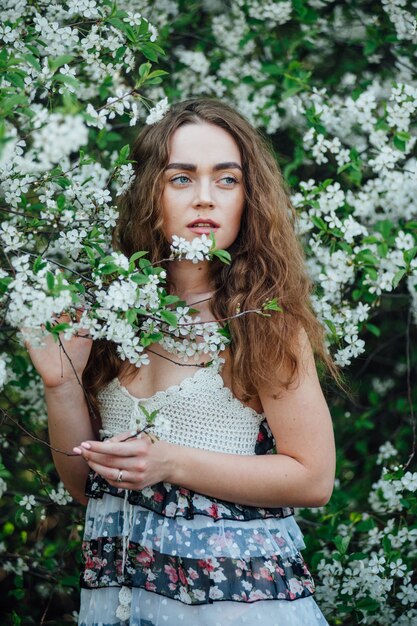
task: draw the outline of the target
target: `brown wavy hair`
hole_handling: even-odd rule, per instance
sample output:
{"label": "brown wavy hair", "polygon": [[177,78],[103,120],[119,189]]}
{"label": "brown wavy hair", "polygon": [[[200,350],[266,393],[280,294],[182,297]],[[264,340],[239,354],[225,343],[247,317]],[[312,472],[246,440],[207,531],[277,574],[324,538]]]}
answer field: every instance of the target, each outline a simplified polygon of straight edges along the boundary
{"label": "brown wavy hair", "polygon": [[[119,202],[120,215],[114,235],[114,246],[128,256],[139,250],[148,250],[152,263],[169,256],[169,245],[163,234],[161,204],[164,171],[169,159],[169,141],[176,129],[185,124],[208,123],[221,127],[235,139],[241,154],[245,195],[245,205],[239,235],[229,250],[233,261],[229,267],[214,261],[212,266],[215,289],[210,308],[215,319],[231,318],[238,310],[261,309],[265,301],[276,298],[283,311],[264,318],[256,314],[248,314],[228,322],[232,340],[230,350],[234,393],[244,401],[254,398],[260,385],[274,382],[274,393],[290,386],[296,378],[299,366],[296,343],[301,325],[305,329],[322,374],[329,374],[342,389],[342,374],[326,348],[324,328],[317,318],[311,304],[312,283],[307,274],[303,249],[295,231],[297,215],[289,200],[289,193],[278,166],[266,141],[242,116],[225,103],[214,99],[198,98],[174,104],[160,121],[142,129],[134,144],[130,157],[134,162],[135,177],[132,185]],[[97,406],[96,399],[98,390],[119,373],[124,366],[111,342],[95,342],[84,376],[84,383],[93,405]],[[276,380],[277,372],[287,372],[280,380]]]}

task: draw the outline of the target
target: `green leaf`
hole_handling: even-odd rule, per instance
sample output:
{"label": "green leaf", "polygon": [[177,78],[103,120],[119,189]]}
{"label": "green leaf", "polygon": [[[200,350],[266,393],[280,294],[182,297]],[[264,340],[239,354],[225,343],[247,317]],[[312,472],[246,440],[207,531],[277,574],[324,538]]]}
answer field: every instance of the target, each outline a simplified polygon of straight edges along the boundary
{"label": "green leaf", "polygon": [[231,257],[230,253],[225,250],[214,250],[213,252],[212,250],[212,255],[218,258],[225,264],[230,264],[231,262]]}
{"label": "green leaf", "polygon": [[167,295],[163,297],[162,302],[165,305],[177,304],[181,301],[179,297],[175,295]]}
{"label": "green leaf", "polygon": [[334,539],[334,543],[340,554],[345,555],[350,542],[350,537],[348,536],[336,536]]}
{"label": "green leaf", "polygon": [[72,183],[67,178],[63,177],[59,177],[54,179],[54,182],[58,184],[61,188],[65,189],[71,186]]}
{"label": "green leaf", "polygon": [[361,598],[356,600],[356,606],[362,609],[367,611],[365,612],[374,612],[381,608],[379,602],[371,598],[367,597],[365,598]]}
{"label": "green leaf", "polygon": [[119,273],[119,268],[114,262],[112,263],[105,263],[102,265],[100,265],[100,273],[105,275],[109,275],[113,273]]}
{"label": "green leaf", "polygon": [[275,298],[268,301],[262,306],[262,310],[271,310],[275,311],[282,312],[283,309],[279,306],[276,298]]}
{"label": "green leaf", "polygon": [[53,274],[49,271],[47,271],[46,276],[47,283],[48,289],[52,291],[54,288],[55,282],[55,278]]}
{"label": "green leaf", "polygon": [[395,147],[396,148],[401,151],[404,152],[406,151],[407,146],[407,142],[402,139],[396,134],[393,138],[393,143]]}
{"label": "green leaf", "polygon": [[48,57],[48,62],[49,68],[53,71],[66,64],[70,64],[74,59],[74,55],[61,55],[59,56],[54,58],[50,57]]}
{"label": "green leaf", "polygon": [[130,147],[128,143],[127,145],[123,146],[119,153],[119,159],[123,162],[125,162],[127,160],[130,153]]}
{"label": "green leaf", "polygon": [[28,62],[33,68],[40,72],[42,68],[39,62],[36,57],[32,54],[28,53],[23,53],[25,54],[21,54],[22,58]]}
{"label": "green leaf", "polygon": [[72,286],[75,290],[76,291],[82,294],[85,294],[86,290],[85,286],[83,284],[79,283],[76,283],[73,285]]}
{"label": "green leaf", "polygon": [[59,335],[59,333],[63,332],[71,327],[69,323],[66,323],[62,322],[64,323],[59,323],[54,325],[51,330],[52,333],[56,335]]}
{"label": "green leaf", "polygon": [[263,71],[271,76],[281,76],[283,75],[285,70],[281,67],[275,63],[264,63],[266,64],[262,64],[262,71]]}
{"label": "green leaf", "polygon": [[159,54],[165,54],[161,48],[155,44],[151,43],[141,43],[138,47],[147,59],[153,62],[157,62]]}
{"label": "green leaf", "polygon": [[139,75],[141,78],[145,78],[149,75],[150,69],[151,71],[152,66],[150,62],[146,62],[146,63],[141,64],[139,68]]}
{"label": "green leaf", "polygon": [[126,313],[126,320],[127,320],[129,324],[133,325],[136,323],[137,319],[137,310],[135,309],[129,309]]}
{"label": "green leaf", "polygon": [[42,256],[39,255],[35,260],[33,264],[33,271],[35,274],[37,273],[46,266],[46,262],[43,260]]}
{"label": "green leaf", "polygon": [[334,337],[337,337],[337,334],[336,327],[332,321],[328,319],[325,319],[324,321],[332,333]]}
{"label": "green leaf", "polygon": [[310,218],[314,225],[318,228],[323,231],[327,231],[328,229],[328,227],[326,223],[321,217],[315,216],[311,216]]}
{"label": "green leaf", "polygon": [[379,263],[377,258],[370,250],[366,249],[361,251],[355,256],[355,262],[359,264],[360,263],[367,265],[371,265],[375,267],[376,267],[380,264]]}
{"label": "green leaf", "polygon": [[417,254],[417,246],[416,246],[404,251],[403,254],[404,259],[408,266]]}
{"label": "green leaf", "polygon": [[396,289],[402,278],[406,275],[407,271],[406,269],[401,269],[396,272],[392,281],[392,286],[393,284],[394,289]]}
{"label": "green leaf", "polygon": [[162,333],[158,333],[154,332],[155,333],[150,333],[141,338],[141,346],[146,347],[162,340],[164,335]]}
{"label": "green leaf", "polygon": [[54,82],[59,82],[64,84],[68,84],[76,89],[80,89],[81,85],[81,83],[74,77],[69,75],[65,75],[60,73],[61,74],[57,74],[53,77]]}
{"label": "green leaf", "polygon": [[378,337],[381,335],[381,331],[378,327],[371,323],[367,322],[365,325],[366,328],[373,334]]}
{"label": "green leaf", "polygon": [[4,74],[4,79],[11,83],[20,89],[24,89],[25,87],[24,78],[22,77],[26,76],[26,73],[20,72],[14,71],[16,72],[8,72]]}
{"label": "green leaf", "polygon": [[132,263],[133,263],[137,260],[148,254],[148,252],[146,251],[137,251],[129,258],[129,262]]}
{"label": "green leaf", "polygon": [[120,19],[116,17],[112,17],[107,20],[105,20],[117,29],[125,33],[127,29],[128,25],[128,24],[124,22]]}
{"label": "green leaf", "polygon": [[139,261],[139,266],[141,269],[145,269],[150,267],[152,265],[150,261],[148,259],[142,258]]}
{"label": "green leaf", "polygon": [[147,81],[155,78],[164,76],[169,74],[170,73],[164,70],[153,70],[147,77]]}
{"label": "green leaf", "polygon": [[84,249],[87,255],[91,265],[94,266],[96,265],[96,257],[94,253],[94,251],[90,246],[84,245]]}
{"label": "green leaf", "polygon": [[62,211],[65,207],[66,203],[66,198],[64,194],[61,194],[57,196],[56,200],[57,208]]}
{"label": "green leaf", "polygon": [[143,285],[148,284],[149,280],[149,277],[145,274],[141,273],[137,272],[139,273],[131,274],[130,278],[133,282],[139,285]]}
{"label": "green leaf", "polygon": [[228,324],[224,324],[226,325],[222,327],[217,331],[218,333],[219,334],[227,339],[231,339],[230,329]]}
{"label": "green leaf", "polygon": [[160,314],[161,318],[167,323],[171,326],[176,327],[178,323],[178,320],[176,314],[171,311],[164,310],[160,312]]}
{"label": "green leaf", "polygon": [[9,114],[13,109],[20,105],[24,106],[28,106],[29,104],[28,98],[22,94],[17,94],[6,98],[2,100],[1,105],[3,112],[5,116]]}

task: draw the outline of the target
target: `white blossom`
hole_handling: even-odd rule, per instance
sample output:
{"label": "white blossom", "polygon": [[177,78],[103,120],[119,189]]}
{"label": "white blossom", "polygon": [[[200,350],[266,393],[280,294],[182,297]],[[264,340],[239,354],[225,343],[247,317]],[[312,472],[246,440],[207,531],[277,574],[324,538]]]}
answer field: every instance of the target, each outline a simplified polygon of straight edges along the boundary
{"label": "white blossom", "polygon": [[161,100],[150,110],[145,122],[148,125],[154,124],[162,119],[169,108],[168,99],[166,97]]}
{"label": "white blossom", "polygon": [[0,478],[0,498],[2,498],[7,489],[7,484],[5,480],[1,477]]}
{"label": "white blossom", "polygon": [[68,491],[64,487],[63,482],[59,482],[57,490],[53,489],[49,492],[49,497],[55,504],[64,506],[73,500]]}
{"label": "white blossom", "polygon": [[32,495],[24,495],[22,499],[19,501],[19,505],[28,511],[31,511],[32,509],[36,504],[36,500],[34,496]]}
{"label": "white blossom", "polygon": [[204,234],[200,237],[196,237],[190,242],[184,238],[174,235],[171,246],[172,257],[180,259],[189,260],[195,263],[205,260],[209,260],[211,257],[212,241]]}

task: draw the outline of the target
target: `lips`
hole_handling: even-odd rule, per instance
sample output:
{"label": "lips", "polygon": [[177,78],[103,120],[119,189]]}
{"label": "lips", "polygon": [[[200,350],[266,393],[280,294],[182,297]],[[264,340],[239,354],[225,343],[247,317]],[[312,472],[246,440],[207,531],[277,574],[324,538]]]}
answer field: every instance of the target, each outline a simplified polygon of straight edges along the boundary
{"label": "lips", "polygon": [[211,219],[197,218],[197,219],[187,225],[188,228],[206,228],[215,229],[219,228],[220,225],[212,220]]}
{"label": "lips", "polygon": [[210,235],[211,232],[216,232],[220,225],[210,219],[200,218],[196,218],[193,222],[189,223],[187,227],[193,234],[198,235]]}

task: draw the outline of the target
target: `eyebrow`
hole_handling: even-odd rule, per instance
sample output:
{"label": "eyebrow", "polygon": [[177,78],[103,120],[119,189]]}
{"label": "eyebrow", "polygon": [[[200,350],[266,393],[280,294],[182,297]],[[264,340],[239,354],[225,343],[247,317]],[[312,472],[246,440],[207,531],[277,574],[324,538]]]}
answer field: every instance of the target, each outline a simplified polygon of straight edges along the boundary
{"label": "eyebrow", "polygon": [[[197,170],[197,166],[193,164],[187,163],[169,163],[165,169],[166,170],[172,169],[176,169],[190,171],[194,172]],[[223,163],[218,163],[213,166],[213,171],[217,171],[227,169],[238,169],[242,172],[242,167],[238,163],[234,162],[225,162]]]}

